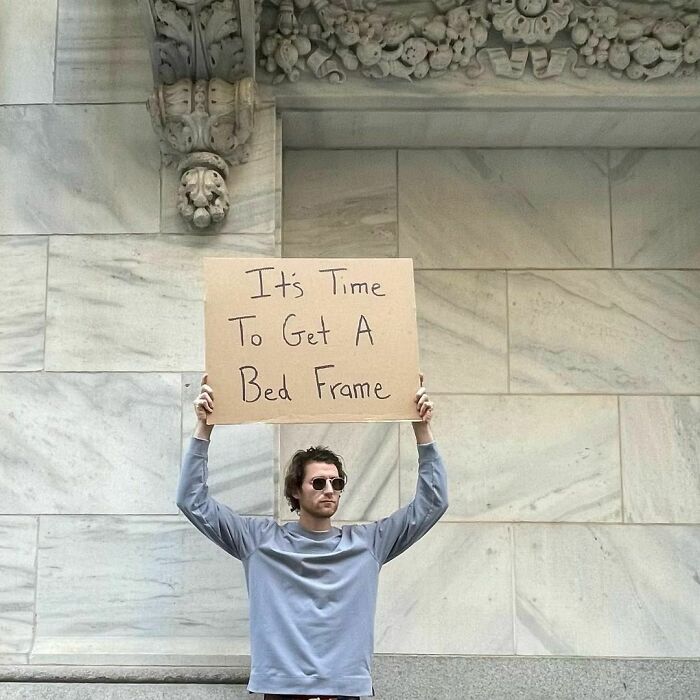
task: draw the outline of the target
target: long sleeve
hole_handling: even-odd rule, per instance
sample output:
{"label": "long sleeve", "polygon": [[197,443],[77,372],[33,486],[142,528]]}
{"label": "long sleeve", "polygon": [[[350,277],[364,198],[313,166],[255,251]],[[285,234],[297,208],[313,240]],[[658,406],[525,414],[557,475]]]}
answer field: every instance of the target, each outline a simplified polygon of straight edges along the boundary
{"label": "long sleeve", "polygon": [[429,531],[445,512],[448,506],[446,469],[434,442],[426,445],[418,445],[419,461],[417,486],[414,498],[408,505],[389,516],[367,526],[369,536],[375,557],[382,565],[400,554]]}
{"label": "long sleeve", "polygon": [[246,559],[256,549],[261,534],[265,529],[274,525],[272,518],[241,516],[229,507],[220,503],[208,494],[208,441],[192,438],[183,458],[176,498],[178,507],[189,520],[206,536],[233,556],[239,559]]}

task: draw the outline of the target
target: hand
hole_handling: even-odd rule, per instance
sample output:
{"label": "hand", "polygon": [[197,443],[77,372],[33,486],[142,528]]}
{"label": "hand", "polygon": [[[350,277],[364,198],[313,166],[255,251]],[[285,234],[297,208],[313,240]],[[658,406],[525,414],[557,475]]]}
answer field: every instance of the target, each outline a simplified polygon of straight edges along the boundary
{"label": "hand", "polygon": [[423,384],[424,377],[421,372],[420,377],[421,386],[416,393],[415,400],[418,414],[420,418],[412,422],[412,425],[415,435],[418,444],[426,444],[434,441],[430,424],[433,414],[433,403],[430,399]]}
{"label": "hand", "polygon": [[429,424],[432,418],[434,405],[432,401],[431,401],[423,384],[424,375],[421,372],[420,377],[421,385],[417,392],[414,400],[417,406],[417,410],[420,417],[420,421],[424,423]]}
{"label": "hand", "polygon": [[213,410],[213,389],[206,383],[208,376],[205,372],[201,380],[200,393],[194,401],[193,404],[197,420],[206,424],[207,417]]}

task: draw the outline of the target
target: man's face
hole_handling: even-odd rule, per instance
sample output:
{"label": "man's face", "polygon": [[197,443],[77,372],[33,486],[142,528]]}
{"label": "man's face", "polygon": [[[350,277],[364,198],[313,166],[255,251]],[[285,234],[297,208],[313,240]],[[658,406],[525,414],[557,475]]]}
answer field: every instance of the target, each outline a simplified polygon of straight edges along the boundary
{"label": "man's face", "polygon": [[300,510],[306,512],[313,517],[322,518],[332,517],[337,510],[339,504],[340,492],[334,491],[330,481],[326,480],[323,490],[315,490],[312,485],[312,480],[317,477],[327,478],[335,478],[339,476],[336,465],[320,462],[310,462],[306,465],[304,479],[300,489],[293,493],[300,503]]}

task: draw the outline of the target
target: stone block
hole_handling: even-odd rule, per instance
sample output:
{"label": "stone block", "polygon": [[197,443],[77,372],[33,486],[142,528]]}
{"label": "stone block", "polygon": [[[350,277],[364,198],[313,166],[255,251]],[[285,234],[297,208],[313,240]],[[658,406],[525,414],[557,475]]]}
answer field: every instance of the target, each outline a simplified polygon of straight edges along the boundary
{"label": "stone block", "polygon": [[283,251],[284,257],[395,257],[397,250],[396,176],[396,154],[392,151],[286,151],[284,157],[284,170]]}
{"label": "stone block", "polygon": [[156,234],[147,236],[53,237],[50,250],[48,308],[47,313],[46,368],[52,371],[198,371],[204,368],[203,277],[203,257],[264,257],[274,254],[273,235],[260,236],[229,235],[209,236]]}
{"label": "stone block", "polygon": [[4,302],[0,306],[0,371],[38,370],[43,369],[46,290],[47,237],[20,236],[0,237],[0,294]]}
{"label": "stone block", "polygon": [[[621,502],[617,406],[615,397],[553,396],[455,396],[439,395],[433,397],[435,404],[434,433],[448,472],[450,507],[442,519],[450,521],[621,521]],[[401,503],[407,504],[415,492],[416,459],[413,433],[408,426],[402,426],[401,461]]]}
{"label": "stone block", "polygon": [[143,104],[135,105],[60,105],[0,107],[0,160],[4,164],[0,174],[0,205],[5,213],[0,222],[0,233],[22,234],[29,233],[90,233],[157,232],[159,224],[159,161],[158,142],[152,131],[149,116]]}
{"label": "stone block", "polygon": [[509,272],[509,314],[511,391],[519,393],[663,393],[700,393],[700,271],[630,271],[572,270],[557,271]]}

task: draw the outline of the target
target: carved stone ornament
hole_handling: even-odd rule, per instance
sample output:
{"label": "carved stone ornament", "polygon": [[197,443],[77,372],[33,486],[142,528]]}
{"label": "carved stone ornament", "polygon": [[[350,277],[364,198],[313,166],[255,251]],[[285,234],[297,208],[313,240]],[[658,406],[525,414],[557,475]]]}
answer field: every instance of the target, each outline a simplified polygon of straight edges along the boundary
{"label": "carved stone ornament", "polygon": [[176,163],[180,179],[177,197],[177,210],[188,222],[200,229],[223,220],[230,206],[226,182],[229,166],[245,162],[248,157],[247,142],[253,130],[256,101],[256,87],[252,78],[245,78],[233,84],[217,78],[208,80],[181,79],[171,85],[160,85],[148,99],[148,106],[154,128],[158,134],[166,163]]}
{"label": "carved stone ornament", "polygon": [[176,164],[179,178],[176,209],[191,224],[201,229],[221,221],[227,214],[230,204],[226,181],[230,166],[245,162],[248,157],[246,145],[253,129],[256,100],[256,87],[254,81],[255,47],[259,40],[259,21],[263,0],[140,0],[149,33],[155,91],[147,102],[153,125],[159,136],[166,164]]}
{"label": "carved stone ornament", "polygon": [[[155,84],[172,84],[181,78],[206,79],[217,77],[232,83],[246,75],[244,45],[238,0],[141,0],[146,4],[151,32],[151,54]],[[259,17],[261,6],[259,1],[254,10]]]}
{"label": "carved stone ornament", "polygon": [[536,78],[553,78],[569,68],[582,78],[593,68],[606,71],[611,77],[650,80],[666,76],[695,77],[700,55],[700,0],[637,1],[617,0],[433,0],[434,12],[418,14],[397,4],[380,10],[374,0],[263,0],[262,37],[258,49],[258,63],[274,82],[298,80],[304,72],[340,84],[351,71],[374,79],[399,78],[408,80],[432,78],[463,69],[469,78],[477,78],[489,67],[497,77],[520,78],[529,64]]}

